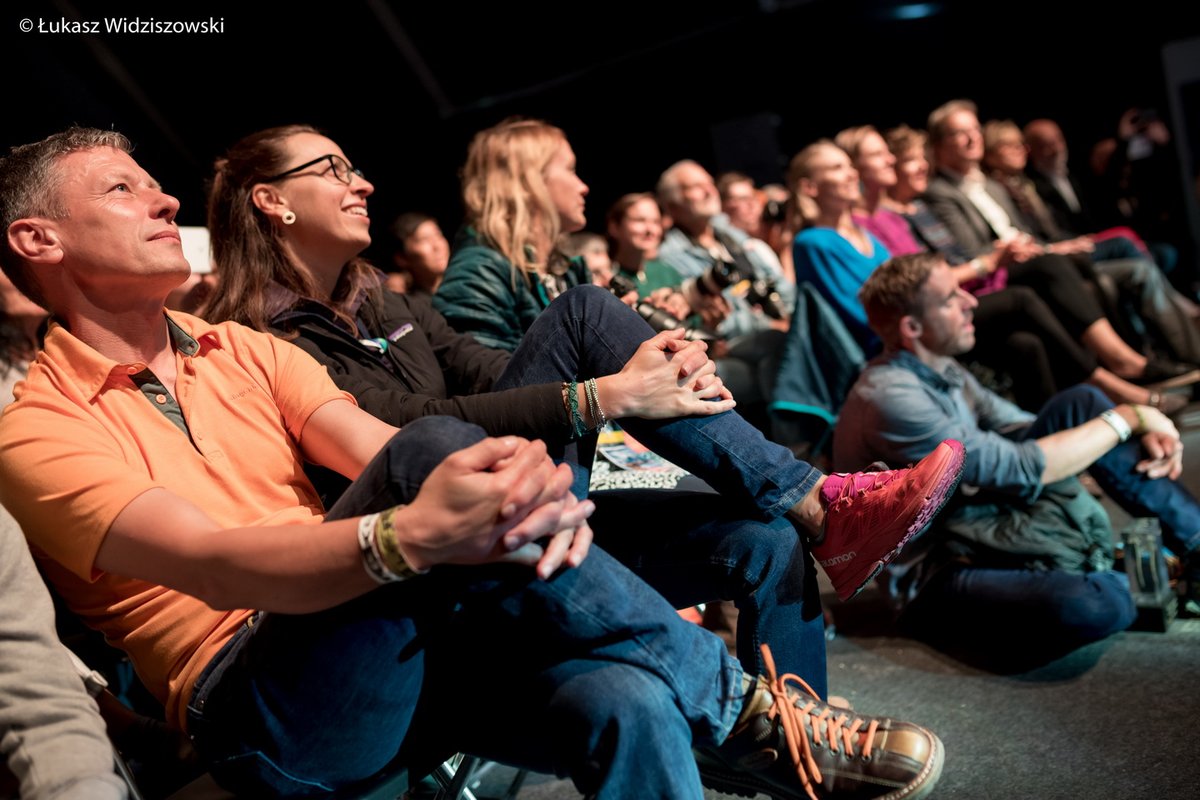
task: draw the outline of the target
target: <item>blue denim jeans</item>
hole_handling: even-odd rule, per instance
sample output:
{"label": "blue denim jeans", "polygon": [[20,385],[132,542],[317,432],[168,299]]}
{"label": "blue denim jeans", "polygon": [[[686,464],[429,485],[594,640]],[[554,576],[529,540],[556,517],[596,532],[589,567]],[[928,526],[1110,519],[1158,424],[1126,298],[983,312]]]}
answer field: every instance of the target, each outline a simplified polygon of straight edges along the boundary
{"label": "blue denim jeans", "polygon": [[[655,797],[702,798],[691,746],[719,742],[726,736],[742,705],[742,671],[715,636],[681,619],[663,598],[597,547],[582,565],[541,582],[522,566],[440,567],[400,584],[383,587],[328,611],[304,615],[260,614],[250,621],[208,666],[194,688],[188,715],[188,731],[222,785],[248,796],[305,797],[365,781],[389,764],[399,763],[419,772],[457,749],[523,767],[570,776],[582,792],[602,798]],[[384,449],[330,511],[329,519],[357,516],[412,500],[427,475],[445,456],[484,437],[481,429],[457,420],[431,416],[411,423]]]}
{"label": "blue denim jeans", "polygon": [[[788,449],[765,439],[761,432],[732,411],[710,416],[673,418],[665,420],[623,419],[620,424],[654,451],[704,480],[726,499],[738,503],[741,510],[765,520],[776,519],[806,496],[822,475],[810,465],[796,459]],[[501,389],[559,380],[580,380],[617,373],[653,332],[643,319],[607,291],[596,286],[578,286],[558,297],[530,327],[495,388]],[[590,467],[590,460],[581,452],[580,466]]]}
{"label": "blue denim jeans", "polygon": [[[1161,522],[1165,543],[1179,556],[1184,556],[1200,547],[1200,504],[1181,483],[1164,478],[1152,480],[1135,471],[1136,465],[1144,456],[1139,440],[1135,437],[1103,454],[1088,470],[1111,498],[1134,517],[1157,517]],[[1056,395],[1045,405],[1023,438],[1034,439],[1082,425],[1114,405],[1099,389],[1088,385],[1078,385]]]}
{"label": "blue denim jeans", "polygon": [[[977,636],[999,649],[1016,644],[1023,648],[1058,650],[1105,637],[1128,627],[1137,616],[1125,574],[1112,571],[1084,574],[1053,570],[989,569],[953,564],[929,580],[918,596],[904,611],[903,622],[919,632],[949,639]],[[1160,519],[1166,543],[1181,556],[1200,546],[1200,505],[1180,483],[1163,478],[1152,481],[1134,470],[1143,453],[1136,438],[1109,450],[1088,469],[1111,498],[1134,516],[1152,516]],[[1021,438],[1034,439],[1082,425],[1114,404],[1095,387],[1079,385],[1053,396]]]}
{"label": "blue denim jeans", "polygon": [[994,569],[952,564],[930,579],[917,596],[905,609],[900,622],[916,634],[972,650],[991,654],[1020,649],[1026,657],[1054,656],[1088,642],[1101,639],[1127,628],[1137,616],[1126,575],[1118,572],[1073,573],[1060,570]]}
{"label": "blue denim jeans", "polygon": [[[733,600],[739,609],[738,654],[746,671],[755,675],[764,671],[758,644],[769,643],[779,671],[797,673],[824,697],[827,685],[822,613],[814,566],[803,544],[803,537],[781,516],[813,489],[821,473],[766,438],[734,411],[707,417],[688,417],[657,421],[630,418],[620,421],[641,443],[708,482],[720,495],[652,490],[595,493],[597,512],[592,522],[597,542],[680,607],[720,599]],[[641,318],[609,292],[594,286],[579,286],[557,298],[527,332],[495,388],[584,379],[617,373],[653,331]],[[575,443],[579,450],[555,454],[590,468],[595,437]]]}

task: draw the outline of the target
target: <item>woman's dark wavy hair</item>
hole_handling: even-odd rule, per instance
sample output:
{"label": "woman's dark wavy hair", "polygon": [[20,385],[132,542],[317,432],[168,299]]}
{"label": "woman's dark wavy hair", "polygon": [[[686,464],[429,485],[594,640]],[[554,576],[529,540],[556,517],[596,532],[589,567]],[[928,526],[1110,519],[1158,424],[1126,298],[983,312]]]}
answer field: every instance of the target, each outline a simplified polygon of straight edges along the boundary
{"label": "woman's dark wavy hair", "polygon": [[[266,304],[268,288],[273,281],[305,298],[316,298],[316,282],[303,266],[292,262],[284,252],[280,231],[254,204],[252,196],[253,187],[288,168],[285,144],[290,137],[303,133],[323,134],[312,126],[298,124],[271,128],[254,133],[235,143],[214,165],[214,173],[208,188],[207,222],[219,284],[200,314],[212,322],[232,320],[264,332],[270,324]],[[361,289],[377,285],[374,269],[364,258],[352,258],[344,268],[333,295],[333,311],[352,327],[353,316],[345,308]]]}

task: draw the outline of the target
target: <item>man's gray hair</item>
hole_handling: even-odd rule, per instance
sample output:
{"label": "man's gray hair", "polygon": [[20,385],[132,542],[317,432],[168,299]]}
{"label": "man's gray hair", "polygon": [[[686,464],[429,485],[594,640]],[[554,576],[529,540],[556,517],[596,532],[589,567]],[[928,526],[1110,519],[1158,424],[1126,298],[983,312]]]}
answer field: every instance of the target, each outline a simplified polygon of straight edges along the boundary
{"label": "man's gray hair", "polygon": [[37,142],[14,147],[6,157],[0,159],[0,227],[4,240],[0,250],[0,265],[16,287],[29,298],[45,307],[45,301],[24,260],[9,246],[7,233],[10,227],[17,220],[30,217],[65,218],[68,212],[61,202],[60,190],[65,177],[57,167],[57,161],[73,152],[105,147],[131,152],[132,146],[128,138],[119,132],[79,127],[73,127]]}
{"label": "man's gray hair", "polygon": [[660,204],[665,206],[669,203],[678,203],[680,192],[680,186],[677,176],[681,169],[688,167],[693,167],[704,169],[699,163],[691,159],[684,159],[668,167],[661,175],[657,183],[655,192]]}

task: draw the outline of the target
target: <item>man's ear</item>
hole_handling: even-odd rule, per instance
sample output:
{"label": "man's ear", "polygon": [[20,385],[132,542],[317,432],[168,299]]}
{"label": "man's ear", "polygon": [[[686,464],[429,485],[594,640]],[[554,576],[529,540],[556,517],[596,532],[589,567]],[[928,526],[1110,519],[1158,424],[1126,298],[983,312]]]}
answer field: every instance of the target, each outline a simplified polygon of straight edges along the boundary
{"label": "man's ear", "polygon": [[801,195],[814,198],[818,195],[819,191],[817,183],[809,178],[800,178],[797,185],[797,189]]}
{"label": "man's ear", "polygon": [[899,327],[902,338],[906,340],[919,340],[923,332],[923,324],[914,315],[906,315],[899,321]]}
{"label": "man's ear", "polygon": [[256,208],[269,218],[277,221],[283,213],[288,209],[287,202],[275,186],[264,183],[258,183],[251,189],[251,198]]}
{"label": "man's ear", "polygon": [[56,264],[61,262],[64,254],[59,232],[51,220],[38,217],[15,220],[8,228],[7,238],[9,246],[16,254],[29,263],[42,264]]}

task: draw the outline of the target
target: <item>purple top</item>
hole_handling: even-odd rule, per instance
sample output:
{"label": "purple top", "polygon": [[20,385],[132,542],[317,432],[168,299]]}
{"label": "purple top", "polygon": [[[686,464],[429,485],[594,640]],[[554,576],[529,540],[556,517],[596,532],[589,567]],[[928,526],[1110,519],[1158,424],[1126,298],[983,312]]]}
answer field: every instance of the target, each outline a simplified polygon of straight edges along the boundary
{"label": "purple top", "polygon": [[876,210],[874,214],[869,216],[858,213],[853,214],[853,221],[876,237],[894,257],[918,253],[926,250],[917,241],[911,232],[908,221],[898,213],[882,207]]}

